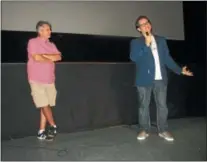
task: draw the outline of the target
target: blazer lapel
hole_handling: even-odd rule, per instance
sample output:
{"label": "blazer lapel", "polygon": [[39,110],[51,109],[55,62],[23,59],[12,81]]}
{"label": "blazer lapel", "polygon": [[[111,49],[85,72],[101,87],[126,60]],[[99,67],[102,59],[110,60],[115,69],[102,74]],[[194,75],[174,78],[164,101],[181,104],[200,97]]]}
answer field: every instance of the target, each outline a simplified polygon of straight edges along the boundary
{"label": "blazer lapel", "polygon": [[159,47],[160,43],[160,40],[158,36],[156,35],[154,35],[155,40],[157,45],[158,51],[160,51],[160,45]]}

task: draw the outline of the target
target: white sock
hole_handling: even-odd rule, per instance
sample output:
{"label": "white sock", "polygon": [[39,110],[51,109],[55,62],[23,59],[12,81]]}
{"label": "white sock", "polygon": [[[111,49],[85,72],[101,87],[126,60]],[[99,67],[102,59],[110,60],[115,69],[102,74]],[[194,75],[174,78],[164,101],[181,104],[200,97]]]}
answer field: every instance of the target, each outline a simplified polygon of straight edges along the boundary
{"label": "white sock", "polygon": [[46,129],[42,129],[38,131],[38,134],[40,134],[44,132],[45,130]]}
{"label": "white sock", "polygon": [[55,125],[52,126],[55,128],[57,128],[57,126]]}

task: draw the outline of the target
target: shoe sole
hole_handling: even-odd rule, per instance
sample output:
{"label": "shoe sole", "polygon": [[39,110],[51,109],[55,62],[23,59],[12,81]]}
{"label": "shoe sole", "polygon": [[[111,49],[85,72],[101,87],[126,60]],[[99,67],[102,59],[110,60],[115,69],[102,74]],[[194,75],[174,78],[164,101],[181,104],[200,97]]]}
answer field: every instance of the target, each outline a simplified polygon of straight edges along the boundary
{"label": "shoe sole", "polygon": [[142,141],[146,139],[148,136],[149,138],[149,134],[145,134],[147,135],[144,137],[137,137],[138,140]]}
{"label": "shoe sole", "polygon": [[49,139],[44,138],[46,139],[40,138],[37,137],[38,140],[43,141],[53,141],[54,139],[53,138]]}
{"label": "shoe sole", "polygon": [[53,138],[55,138],[57,134],[53,135],[49,135],[48,133],[48,137]]}
{"label": "shoe sole", "polygon": [[167,138],[161,134],[159,134],[159,137],[163,138],[167,141],[170,141],[171,142],[175,140],[171,138],[172,139]]}
{"label": "shoe sole", "polygon": [[55,139],[52,138],[50,139],[45,139],[45,141],[53,141]]}

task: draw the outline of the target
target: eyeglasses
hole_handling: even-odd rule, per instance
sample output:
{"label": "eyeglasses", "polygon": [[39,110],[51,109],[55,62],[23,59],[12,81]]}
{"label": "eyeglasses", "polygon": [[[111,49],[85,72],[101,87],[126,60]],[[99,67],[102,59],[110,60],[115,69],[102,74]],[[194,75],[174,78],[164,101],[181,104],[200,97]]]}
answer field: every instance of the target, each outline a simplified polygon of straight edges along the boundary
{"label": "eyeglasses", "polygon": [[146,22],[142,24],[137,25],[140,27],[141,27],[145,26],[149,24],[149,21]]}

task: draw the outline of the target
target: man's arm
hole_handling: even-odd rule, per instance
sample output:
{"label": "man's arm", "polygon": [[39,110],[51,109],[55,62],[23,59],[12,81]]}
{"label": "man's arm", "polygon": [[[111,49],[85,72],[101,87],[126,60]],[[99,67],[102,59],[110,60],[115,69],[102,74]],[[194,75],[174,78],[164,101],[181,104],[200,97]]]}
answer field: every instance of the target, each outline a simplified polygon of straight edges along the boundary
{"label": "man's arm", "polygon": [[61,54],[54,44],[52,44],[52,52],[54,53],[49,54],[37,53],[37,46],[36,41],[33,40],[35,39],[31,39],[31,41],[30,39],[28,43],[27,50],[30,58],[31,56],[35,61],[44,62],[53,62],[61,60]]}
{"label": "man's arm", "polygon": [[37,44],[35,40],[34,39],[30,39],[28,42],[27,50],[28,54],[28,57],[31,57],[33,60],[41,62],[51,62],[51,60],[45,57],[43,57],[43,54],[38,54],[37,51]]}
{"label": "man's arm", "polygon": [[35,61],[46,62],[51,62],[60,61],[61,59],[61,55],[59,54],[32,54],[32,56]]}
{"label": "man's arm", "polygon": [[145,54],[147,51],[148,53],[150,49],[145,43],[143,47],[142,47],[138,44],[140,43],[135,42],[138,41],[134,39],[134,40],[131,41],[130,46],[130,59],[135,62],[139,61],[139,58]]}
{"label": "man's arm", "polygon": [[178,65],[173,59],[170,55],[166,40],[164,40],[164,44],[165,56],[164,55],[165,59],[165,65],[174,72],[178,74],[181,74],[182,72],[182,68],[178,66]]}
{"label": "man's arm", "polygon": [[32,56],[35,61],[44,62],[52,62],[52,60],[45,57],[44,58],[44,54],[32,54]]}
{"label": "man's arm", "polygon": [[60,53],[58,54],[43,54],[43,57],[55,62],[58,61],[60,61],[62,58]]}
{"label": "man's arm", "polygon": [[61,52],[59,51],[54,43],[51,43],[52,47],[52,53],[50,54],[44,54],[43,56],[48,59],[49,59],[54,62],[59,61],[62,59],[61,54]]}

